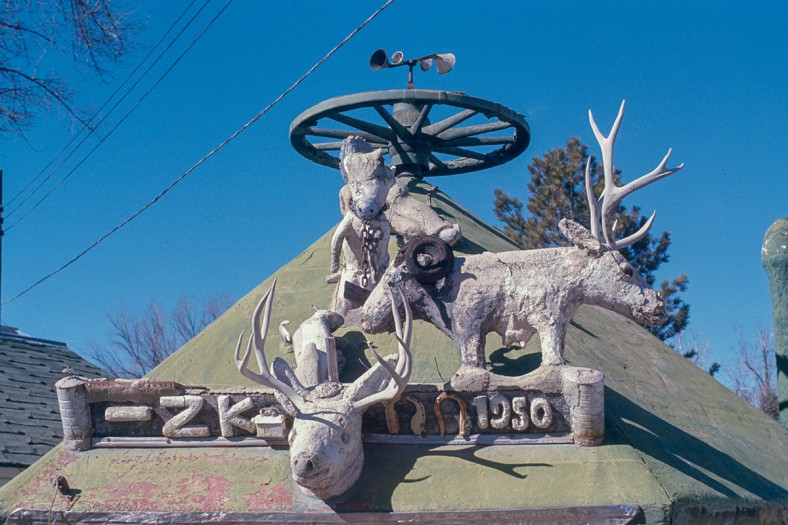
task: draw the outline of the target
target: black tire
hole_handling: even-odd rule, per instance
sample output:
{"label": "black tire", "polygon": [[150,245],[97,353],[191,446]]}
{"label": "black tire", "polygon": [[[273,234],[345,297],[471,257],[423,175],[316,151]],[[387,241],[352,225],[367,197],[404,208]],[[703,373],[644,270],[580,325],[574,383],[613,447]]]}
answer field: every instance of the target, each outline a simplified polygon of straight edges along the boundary
{"label": "black tire", "polygon": [[[420,284],[433,284],[443,278],[451,272],[454,262],[454,254],[450,245],[438,237],[432,236],[415,237],[405,245],[403,249],[404,260],[407,270]],[[429,256],[430,262],[420,261],[424,255]]]}

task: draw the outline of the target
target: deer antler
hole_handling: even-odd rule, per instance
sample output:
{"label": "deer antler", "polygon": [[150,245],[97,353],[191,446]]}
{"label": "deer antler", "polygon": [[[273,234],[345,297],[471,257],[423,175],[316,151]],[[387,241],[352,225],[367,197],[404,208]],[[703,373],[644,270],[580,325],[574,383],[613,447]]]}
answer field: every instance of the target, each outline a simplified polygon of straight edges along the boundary
{"label": "deer antler", "polygon": [[[255,309],[252,320],[252,334],[249,339],[246,351],[241,358],[240,351],[244,332],[240,333],[235,352],[235,364],[242,375],[255,382],[274,389],[286,396],[296,407],[302,406],[307,400],[297,392],[294,388],[280,380],[270,373],[266,360],[264,352],[265,339],[269,324],[272,304],[276,283],[276,278],[271,287],[262,298]],[[256,358],[261,373],[254,372],[247,367],[253,345]]]}
{"label": "deer antler", "polygon": [[591,230],[592,235],[603,245],[612,250],[618,250],[635,243],[645,235],[651,226],[656,214],[656,210],[641,228],[635,233],[623,239],[616,241],[614,231],[608,226],[612,214],[625,196],[647,185],[670,175],[680,170],[684,165],[683,163],[675,168],[665,168],[672,152],[670,148],[660,163],[654,170],[623,186],[617,186],[614,181],[613,150],[614,142],[623,116],[625,101],[622,102],[619,112],[608,137],[603,136],[594,120],[591,110],[589,110],[589,119],[592,129],[601,148],[604,172],[604,189],[599,198],[595,198],[591,181],[590,168],[591,158],[587,162],[585,174],[585,185],[590,208]]}
{"label": "deer antler", "polygon": [[369,347],[377,361],[391,376],[391,380],[384,386],[382,390],[354,402],[352,407],[357,411],[362,410],[376,403],[395,399],[401,395],[410,379],[412,372],[412,354],[410,348],[412,332],[412,314],[410,306],[401,288],[396,287],[404,305],[405,313],[404,328],[394,295],[391,288],[387,289],[390,295],[395,326],[395,336],[398,342],[398,355],[395,368],[390,364],[375,351],[370,344]]}

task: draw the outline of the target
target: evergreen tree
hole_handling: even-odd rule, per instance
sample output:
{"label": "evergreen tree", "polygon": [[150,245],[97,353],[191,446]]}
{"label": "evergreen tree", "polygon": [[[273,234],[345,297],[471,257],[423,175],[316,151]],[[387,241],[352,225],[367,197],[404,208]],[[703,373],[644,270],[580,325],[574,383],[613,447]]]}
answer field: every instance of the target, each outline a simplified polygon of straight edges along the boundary
{"label": "evergreen tree", "polygon": [[[588,148],[576,137],[570,139],[565,146],[548,151],[542,158],[534,158],[528,169],[532,179],[527,185],[530,195],[526,207],[530,217],[523,217],[523,201],[505,193],[500,189],[495,190],[494,213],[504,224],[503,233],[526,249],[543,248],[572,245],[560,232],[558,225],[562,218],[567,218],[586,226],[590,225],[590,212],[584,185],[585,169],[588,158]],[[648,284],[653,287],[656,279],[654,274],[661,264],[669,260],[667,250],[670,244],[669,231],[655,237],[650,231],[639,241],[621,250],[622,255],[633,265]],[[681,274],[672,281],[662,281],[661,288],[669,318],[663,326],[647,328],[664,342],[680,332],[688,325],[689,307],[678,294],[686,290],[688,283],[687,275]],[[648,220],[648,216],[641,214],[641,208],[634,206],[629,210],[620,203],[612,217],[616,224],[617,237],[622,238],[634,233]],[[595,195],[600,195],[604,183],[603,167],[591,156],[590,172]],[[616,184],[620,184],[620,172],[616,170],[614,177]]]}

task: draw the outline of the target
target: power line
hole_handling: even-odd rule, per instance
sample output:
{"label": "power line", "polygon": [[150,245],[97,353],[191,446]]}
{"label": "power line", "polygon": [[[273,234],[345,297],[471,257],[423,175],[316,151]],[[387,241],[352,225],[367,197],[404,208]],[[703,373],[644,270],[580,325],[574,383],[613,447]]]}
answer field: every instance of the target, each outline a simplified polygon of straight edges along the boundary
{"label": "power line", "polygon": [[157,202],[195,170],[256,122],[306,79],[310,75],[391,4],[395,0],[388,0],[306,72],[272,102],[256,115],[199,160],[150,201],[132,215],[103,235],[77,255],[57,269],[51,272],[14,296],[0,304],[5,305],[24,295],[55,275],[61,272],[87,254],[105,240],[138,217]]}
{"label": "power line", "polygon": [[[112,128],[108,134],[101,138],[97,146],[90,151],[87,156],[80,161],[78,165],[65,176],[27,212],[8,227],[7,231],[27,216],[50,195],[64,183],[83,162],[89,158],[92,154],[139,105],[146,96],[155,88],[180,60],[202,36],[218,17],[217,15],[181,55],[175,62],[159,79],[138,101],[126,115]],[[205,8],[211,0],[205,0],[205,2],[175,37],[124,94],[100,120],[92,130],[101,125],[114,111],[180,38]],[[35,195],[82,146],[89,139],[89,134],[84,137],[60,163],[26,198],[7,213],[6,218],[10,217]],[[97,115],[107,104],[115,94],[113,94],[96,114]],[[226,9],[227,5],[218,13],[221,14]],[[69,144],[76,140],[78,133]],[[184,12],[179,19],[183,16]]]}
{"label": "power line", "polygon": [[[127,83],[150,57],[156,49],[172,31],[197,0],[192,0],[146,55],[107,99],[97,111],[88,119],[88,123],[92,122]],[[4,205],[9,206],[18,198],[45,173],[48,168],[66,151],[86,128],[84,125],[57,154],[42,168],[40,172],[10,199]],[[105,120],[103,118],[91,131],[95,133],[95,129]],[[79,145],[64,161],[68,159],[79,147]],[[134,86],[125,93],[124,98],[129,93]],[[150,69],[150,67],[140,78],[144,77]],[[35,193],[40,186],[31,193]],[[180,33],[175,39],[176,40],[180,37]],[[186,26],[191,25],[191,20]],[[55,171],[63,164],[61,163]],[[108,116],[112,111],[111,109]]]}
{"label": "power line", "polygon": [[[6,228],[6,232],[10,230],[16,225],[28,216],[51,195],[75,172],[90,158],[93,154],[125,121],[140,105],[143,101],[165,78],[185,56],[219,18],[234,0],[229,0],[216,15],[211,20],[208,24],[195,38],[162,75],[142,96],[134,105],[86,155],[44,195],[29,209]],[[84,142],[87,137],[81,141]]]}

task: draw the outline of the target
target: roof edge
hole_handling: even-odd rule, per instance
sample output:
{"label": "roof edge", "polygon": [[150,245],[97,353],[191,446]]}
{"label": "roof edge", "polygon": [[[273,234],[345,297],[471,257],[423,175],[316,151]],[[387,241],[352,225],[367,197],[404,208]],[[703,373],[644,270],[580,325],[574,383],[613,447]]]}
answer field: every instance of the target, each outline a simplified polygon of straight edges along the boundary
{"label": "roof edge", "polygon": [[64,342],[39,338],[23,335],[0,332],[0,339],[7,339],[11,340],[22,341],[60,347],[67,348],[67,344]]}

